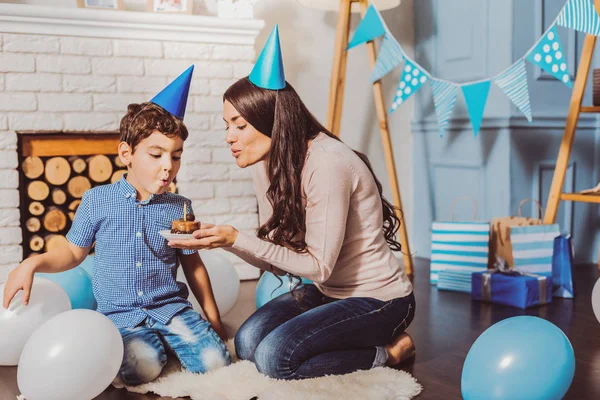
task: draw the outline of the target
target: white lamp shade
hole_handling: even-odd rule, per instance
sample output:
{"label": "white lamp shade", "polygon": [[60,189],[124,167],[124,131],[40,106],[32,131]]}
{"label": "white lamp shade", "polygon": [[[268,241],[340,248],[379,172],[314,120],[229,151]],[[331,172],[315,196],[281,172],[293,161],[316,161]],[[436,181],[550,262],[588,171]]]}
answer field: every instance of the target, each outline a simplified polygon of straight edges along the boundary
{"label": "white lamp shade", "polygon": [[[340,0],[297,0],[300,4],[306,7],[324,10],[329,11],[338,11],[340,7]],[[372,0],[369,2],[376,6],[378,10],[382,11],[396,7],[401,4],[401,0]],[[355,12],[360,12],[360,4],[357,2],[353,2],[351,6],[351,11],[357,13]]]}

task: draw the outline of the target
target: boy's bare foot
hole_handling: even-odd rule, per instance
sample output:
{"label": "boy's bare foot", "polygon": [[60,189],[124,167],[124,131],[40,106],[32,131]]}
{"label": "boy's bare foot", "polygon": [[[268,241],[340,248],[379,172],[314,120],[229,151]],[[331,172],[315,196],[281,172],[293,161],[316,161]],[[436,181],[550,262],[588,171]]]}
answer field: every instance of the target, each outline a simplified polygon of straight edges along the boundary
{"label": "boy's bare foot", "polygon": [[407,333],[402,333],[402,334],[394,338],[392,342],[385,346],[388,353],[388,360],[386,364],[389,366],[394,366],[414,356],[415,354],[415,347],[411,337]]}

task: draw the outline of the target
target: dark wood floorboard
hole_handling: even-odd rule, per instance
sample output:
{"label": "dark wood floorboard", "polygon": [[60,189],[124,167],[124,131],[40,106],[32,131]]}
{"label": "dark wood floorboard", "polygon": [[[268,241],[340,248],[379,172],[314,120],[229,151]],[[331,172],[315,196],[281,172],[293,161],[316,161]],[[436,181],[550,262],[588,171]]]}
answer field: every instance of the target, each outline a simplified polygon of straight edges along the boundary
{"label": "dark wood floorboard", "polygon": [[[466,355],[472,344],[483,331],[500,320],[517,315],[532,315],[547,319],[562,329],[568,336],[574,348],[576,359],[576,370],[573,382],[565,398],[569,400],[592,399],[600,398],[600,325],[593,313],[590,300],[592,288],[599,276],[596,265],[582,265],[575,268],[575,280],[577,295],[574,300],[554,299],[552,304],[523,311],[515,308],[471,301],[467,294],[439,291],[428,283],[428,260],[417,260],[415,285],[417,303],[416,316],[408,330],[415,342],[417,354],[414,360],[402,368],[413,375],[424,387],[422,394],[418,396],[419,400],[461,399],[460,384],[462,368]],[[223,320],[232,335],[241,324],[254,310],[254,292],[256,281],[242,282],[242,292],[237,305]],[[0,367],[0,400],[14,400],[19,391],[16,382],[16,367]],[[109,388],[95,400],[129,400],[164,399],[157,396],[132,394],[125,391]]]}

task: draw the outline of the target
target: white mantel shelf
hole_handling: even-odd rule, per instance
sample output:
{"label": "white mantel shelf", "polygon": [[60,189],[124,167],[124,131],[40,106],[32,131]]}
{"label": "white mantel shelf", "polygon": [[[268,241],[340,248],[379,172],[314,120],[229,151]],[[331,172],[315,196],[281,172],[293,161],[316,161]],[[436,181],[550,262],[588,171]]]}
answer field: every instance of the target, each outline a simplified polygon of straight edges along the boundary
{"label": "white mantel shelf", "polygon": [[100,10],[77,8],[66,8],[0,3],[0,33],[13,33],[106,38],[121,38],[147,40],[172,40],[190,42],[236,44],[253,44],[256,37],[264,25],[263,20],[231,20],[208,16],[203,16],[115,10]]}

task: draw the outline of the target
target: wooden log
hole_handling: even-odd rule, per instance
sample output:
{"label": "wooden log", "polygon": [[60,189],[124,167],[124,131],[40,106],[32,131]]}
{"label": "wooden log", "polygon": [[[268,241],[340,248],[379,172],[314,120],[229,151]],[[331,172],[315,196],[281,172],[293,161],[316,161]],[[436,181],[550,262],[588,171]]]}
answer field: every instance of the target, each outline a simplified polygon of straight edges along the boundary
{"label": "wooden log", "polygon": [[122,168],[126,167],[123,163],[118,155],[114,157],[114,163],[118,168]]}
{"label": "wooden log", "polygon": [[72,211],[76,211],[78,207],[81,202],[81,200],[74,200],[69,204],[68,209]]}
{"label": "wooden log", "polygon": [[54,233],[59,232],[65,228],[67,222],[67,218],[63,211],[55,207],[50,207],[46,213],[43,218],[43,225],[46,230]]}
{"label": "wooden log", "polygon": [[91,180],[95,182],[101,183],[109,180],[113,172],[112,164],[109,158],[104,155],[96,155],[88,159],[88,174]]}
{"label": "wooden log", "polygon": [[74,200],[69,204],[68,209],[70,210],[68,213],[69,218],[72,222],[74,220],[75,214],[77,209],[81,202],[81,200]]}
{"label": "wooden log", "polygon": [[45,210],[45,209],[44,205],[39,202],[35,201],[31,202],[28,208],[30,213],[35,216],[38,216],[43,214]]}
{"label": "wooden log", "polygon": [[84,176],[80,175],[74,177],[70,179],[67,185],[67,191],[75,198],[81,198],[85,192],[91,188],[91,183],[89,179]]}
{"label": "wooden log", "polygon": [[60,186],[67,182],[71,174],[71,167],[69,163],[65,158],[61,157],[53,157],[46,162],[45,171],[45,177],[48,182],[56,186]]}
{"label": "wooden log", "polygon": [[58,205],[62,205],[66,203],[67,197],[66,193],[63,190],[59,189],[54,189],[52,192],[52,199],[54,204]]}
{"label": "wooden log", "polygon": [[69,162],[71,163],[72,168],[74,172],[79,174],[83,172],[84,172],[87,167],[87,164],[83,158],[77,157],[74,156],[69,158]]}
{"label": "wooden log", "polygon": [[45,182],[41,181],[32,181],[28,186],[27,191],[29,198],[39,201],[45,200],[49,194],[49,187]]}
{"label": "wooden log", "polygon": [[30,232],[34,233],[39,231],[41,227],[41,223],[39,219],[35,217],[30,217],[26,222],[26,229]]}
{"label": "wooden log", "polygon": [[111,183],[114,183],[120,180],[121,178],[127,171],[126,169],[121,169],[114,172],[111,177]]}
{"label": "wooden log", "polygon": [[45,242],[43,238],[38,235],[33,235],[35,236],[32,236],[29,242],[29,246],[32,251],[36,252],[42,250],[44,247]]}
{"label": "wooden log", "polygon": [[68,241],[65,236],[56,234],[53,234],[45,236],[46,247],[46,251],[50,251],[57,248],[66,246],[68,245]]}
{"label": "wooden log", "polygon": [[39,157],[35,156],[26,157],[22,164],[22,169],[26,177],[30,179],[37,179],[43,174],[44,170],[44,166],[43,162]]}

